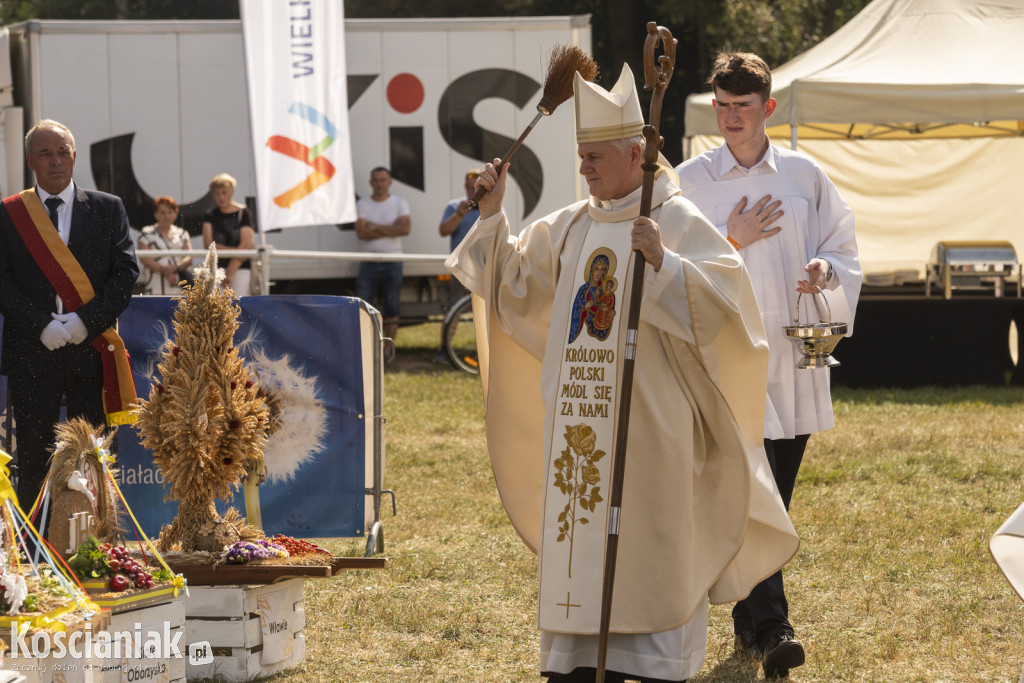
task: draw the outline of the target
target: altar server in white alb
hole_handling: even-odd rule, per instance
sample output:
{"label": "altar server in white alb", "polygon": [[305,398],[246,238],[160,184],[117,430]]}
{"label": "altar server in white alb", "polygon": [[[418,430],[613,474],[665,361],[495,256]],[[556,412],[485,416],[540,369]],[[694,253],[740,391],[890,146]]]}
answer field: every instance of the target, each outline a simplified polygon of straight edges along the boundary
{"label": "altar server in white alb", "polygon": [[[771,95],[771,72],[763,60],[751,53],[724,53],[717,58],[709,82],[714,91],[718,127],[726,143],[677,167],[682,191],[735,247],[750,274],[770,348],[764,444],[787,511],[809,434],[834,427],[828,369],[797,369],[800,349],[787,338],[782,327],[793,324],[800,292],[804,321],[818,322],[818,308],[810,300],[821,287],[830,306],[833,321],[847,322],[851,333],[862,277],[855,238],[853,213],[817,163],[800,153],[772,146],[766,132],[766,122],[777,106]],[[804,662],[804,651],[789,621],[781,571],[758,586],[747,599],[737,604],[733,612],[737,648],[762,660],[765,676],[782,675]]]}
{"label": "altar server in white alb", "polygon": [[502,209],[508,171],[489,164],[476,183],[487,191],[480,202],[480,219],[446,264],[475,295],[485,397],[488,446],[500,496],[517,531],[539,558],[539,625],[542,631],[540,671],[553,682],[595,680],[610,481],[634,248],[647,259],[636,356],[606,680],[683,681],[700,670],[707,645],[707,604],[737,601],[794,555],[799,544],[772,479],[762,445],[767,348],[747,271],[727,241],[680,193],[670,166],[660,168],[655,179],[651,218],[640,217],[643,119],[631,71],[625,67],[611,92],[575,76],[575,113],[580,172],[587,180],[591,196],[529,225],[516,235]]}

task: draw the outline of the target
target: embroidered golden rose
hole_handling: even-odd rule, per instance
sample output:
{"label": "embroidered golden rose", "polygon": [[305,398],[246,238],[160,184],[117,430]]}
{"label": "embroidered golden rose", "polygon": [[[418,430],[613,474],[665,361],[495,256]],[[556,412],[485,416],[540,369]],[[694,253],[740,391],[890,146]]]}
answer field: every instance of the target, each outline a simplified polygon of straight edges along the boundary
{"label": "embroidered golden rose", "polygon": [[573,539],[577,523],[584,526],[590,522],[589,518],[582,515],[583,511],[594,512],[597,503],[604,501],[600,494],[600,471],[595,464],[605,456],[605,451],[596,449],[596,434],[592,428],[584,424],[566,426],[564,435],[567,447],[554,462],[554,484],[569,500],[558,517],[559,531],[557,542],[568,541],[570,546],[568,568],[568,575],[571,579]]}

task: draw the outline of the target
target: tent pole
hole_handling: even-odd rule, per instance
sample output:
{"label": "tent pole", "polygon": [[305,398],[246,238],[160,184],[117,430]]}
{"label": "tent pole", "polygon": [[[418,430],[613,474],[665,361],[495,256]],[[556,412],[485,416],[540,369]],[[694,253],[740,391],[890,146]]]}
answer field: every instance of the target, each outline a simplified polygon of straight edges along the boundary
{"label": "tent pole", "polygon": [[791,150],[796,151],[798,147],[798,126],[796,113],[797,99],[797,92],[796,94],[797,85],[796,80],[790,84],[790,105],[789,115],[791,131],[790,140],[790,146]]}

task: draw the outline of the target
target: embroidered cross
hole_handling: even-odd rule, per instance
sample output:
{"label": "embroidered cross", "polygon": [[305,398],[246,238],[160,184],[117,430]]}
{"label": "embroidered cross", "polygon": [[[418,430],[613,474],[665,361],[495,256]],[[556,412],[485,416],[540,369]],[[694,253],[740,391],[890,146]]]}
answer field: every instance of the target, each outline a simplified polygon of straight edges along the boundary
{"label": "embroidered cross", "polygon": [[567,598],[565,603],[556,603],[556,606],[566,606],[566,617],[568,620],[571,607],[581,607],[581,604],[573,604],[570,599],[571,593],[567,591]]}

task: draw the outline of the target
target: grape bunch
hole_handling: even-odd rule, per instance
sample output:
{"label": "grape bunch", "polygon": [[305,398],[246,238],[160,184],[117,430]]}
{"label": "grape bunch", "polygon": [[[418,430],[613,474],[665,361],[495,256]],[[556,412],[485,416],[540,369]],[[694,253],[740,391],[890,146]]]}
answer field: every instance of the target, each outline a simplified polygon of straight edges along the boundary
{"label": "grape bunch", "polygon": [[273,539],[273,542],[283,546],[291,556],[321,553],[331,555],[330,551],[326,550],[319,546],[307,540],[295,538],[279,534]]}
{"label": "grape bunch", "polygon": [[284,558],[289,556],[288,550],[276,542],[263,539],[249,542],[240,541],[228,546],[224,554],[226,562],[234,564],[243,564],[256,559],[266,559],[276,557]]}
{"label": "grape bunch", "polygon": [[129,553],[128,549],[123,546],[112,547],[108,542],[100,547],[108,556],[107,563],[113,573],[110,582],[111,588],[116,591],[121,591],[133,587],[149,589],[153,587],[153,578],[147,567],[132,558]]}

